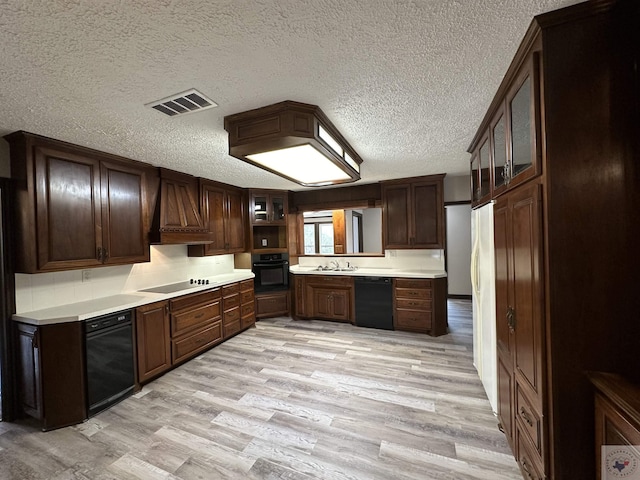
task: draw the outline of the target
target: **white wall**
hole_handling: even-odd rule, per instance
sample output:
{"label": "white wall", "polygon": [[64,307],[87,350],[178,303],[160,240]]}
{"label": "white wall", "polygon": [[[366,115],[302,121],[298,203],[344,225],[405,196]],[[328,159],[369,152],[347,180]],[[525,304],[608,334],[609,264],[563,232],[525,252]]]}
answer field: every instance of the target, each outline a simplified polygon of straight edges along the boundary
{"label": "white wall", "polygon": [[470,202],[471,198],[470,175],[460,175],[454,176],[446,175],[444,179],[444,203],[455,202]]}
{"label": "white wall", "polygon": [[382,208],[369,208],[362,210],[363,218],[362,217],[363,227],[363,249],[365,253],[379,252],[383,253],[382,242]]}
{"label": "white wall", "polygon": [[[193,258],[187,257],[187,245],[160,245],[151,247],[151,262],[138,264],[37,274],[16,274],[16,314],[72,303],[95,299],[155,286],[187,280],[191,278],[203,278],[219,274],[230,273],[234,270],[234,255],[224,255]],[[90,280],[83,282],[83,274],[87,270]]]}
{"label": "white wall", "polygon": [[345,241],[346,253],[353,253],[354,249],[353,248],[353,210],[345,209],[345,234],[346,236]]}
{"label": "white wall", "polygon": [[450,205],[445,207],[446,213],[447,260],[448,286],[448,293],[451,295],[472,295],[472,287],[470,277],[470,268],[472,244],[471,241],[471,207],[469,203],[462,205]]}

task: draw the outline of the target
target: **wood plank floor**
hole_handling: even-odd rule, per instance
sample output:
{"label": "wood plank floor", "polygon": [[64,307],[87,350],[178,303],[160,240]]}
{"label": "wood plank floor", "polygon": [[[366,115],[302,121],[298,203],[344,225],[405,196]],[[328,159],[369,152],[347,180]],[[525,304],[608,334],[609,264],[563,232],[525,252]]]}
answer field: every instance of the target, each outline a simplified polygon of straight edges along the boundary
{"label": "wood plank floor", "polygon": [[26,422],[0,424],[0,479],[288,479],[384,480],[467,479],[505,480],[522,479],[472,364],[471,302],[457,299],[449,302],[450,335],[439,337],[362,328],[323,321],[294,321],[288,318],[269,319],[145,386],[139,393],[78,426],[42,433]]}

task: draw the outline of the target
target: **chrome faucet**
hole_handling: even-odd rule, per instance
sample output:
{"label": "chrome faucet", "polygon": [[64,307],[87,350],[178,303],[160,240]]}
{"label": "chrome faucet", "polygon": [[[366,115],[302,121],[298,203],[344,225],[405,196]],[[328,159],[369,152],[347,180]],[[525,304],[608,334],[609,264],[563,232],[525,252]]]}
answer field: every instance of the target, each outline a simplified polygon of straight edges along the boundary
{"label": "chrome faucet", "polygon": [[333,265],[335,265],[335,269],[338,270],[340,269],[340,266],[338,261],[333,260],[329,262]]}

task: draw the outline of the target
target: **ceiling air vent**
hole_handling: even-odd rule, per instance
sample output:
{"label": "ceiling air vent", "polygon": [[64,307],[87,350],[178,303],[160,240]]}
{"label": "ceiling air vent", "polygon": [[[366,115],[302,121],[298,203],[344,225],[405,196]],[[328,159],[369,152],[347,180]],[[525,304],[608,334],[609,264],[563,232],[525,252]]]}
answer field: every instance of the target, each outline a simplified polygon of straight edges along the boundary
{"label": "ceiling air vent", "polygon": [[173,116],[191,113],[219,106],[216,103],[195,89],[192,89],[187,91],[167,97],[163,99],[146,104],[145,106],[152,108],[169,116]]}

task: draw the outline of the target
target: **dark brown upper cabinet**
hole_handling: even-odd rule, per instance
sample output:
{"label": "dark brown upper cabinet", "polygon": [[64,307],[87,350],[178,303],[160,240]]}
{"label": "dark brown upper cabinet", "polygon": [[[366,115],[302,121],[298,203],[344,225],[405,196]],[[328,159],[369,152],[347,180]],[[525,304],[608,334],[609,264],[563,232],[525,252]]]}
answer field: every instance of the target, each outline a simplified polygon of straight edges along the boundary
{"label": "dark brown upper cabinet", "polygon": [[490,146],[489,137],[485,136],[478,151],[472,156],[472,202],[474,206],[484,204],[491,200],[491,177],[490,154]]}
{"label": "dark brown upper cabinet", "polygon": [[245,251],[245,224],[246,214],[243,190],[223,184],[200,178],[200,190],[201,210],[204,223],[209,232],[211,243],[202,245],[189,245],[189,256],[203,256],[233,253],[239,253]]}
{"label": "dark brown upper cabinet", "polygon": [[279,191],[251,191],[251,224],[269,224],[282,225],[286,224],[287,204],[287,192]]}
{"label": "dark brown upper cabinet", "polygon": [[383,211],[383,243],[384,249],[437,249],[444,248],[444,228],[443,175],[434,175],[430,176],[409,178],[396,181],[381,182]]}
{"label": "dark brown upper cabinet", "polygon": [[277,190],[249,190],[249,197],[250,201],[249,208],[250,223],[249,238],[249,244],[251,252],[269,253],[286,252],[288,248],[287,220],[288,216],[288,192]]}
{"label": "dark brown upper cabinet", "polygon": [[156,170],[148,165],[23,132],[16,132],[5,137],[10,144],[12,176],[15,181],[16,195],[15,205],[17,248],[16,268],[18,272],[29,273],[74,269],[149,261],[148,235],[150,206],[153,202],[154,181],[157,176]]}
{"label": "dark brown upper cabinet", "polygon": [[540,61],[538,52],[532,52],[521,64],[512,81],[499,100],[493,104],[489,111],[493,117],[486,116],[482,126],[469,149],[471,154],[472,202],[473,207],[482,205],[541,173],[540,122]]}
{"label": "dark brown upper cabinet", "polygon": [[205,225],[200,213],[199,190],[198,179],[190,175],[166,169],[160,167],[160,197],[156,208],[152,230],[152,243],[169,244],[198,244],[211,243],[208,230]]}

